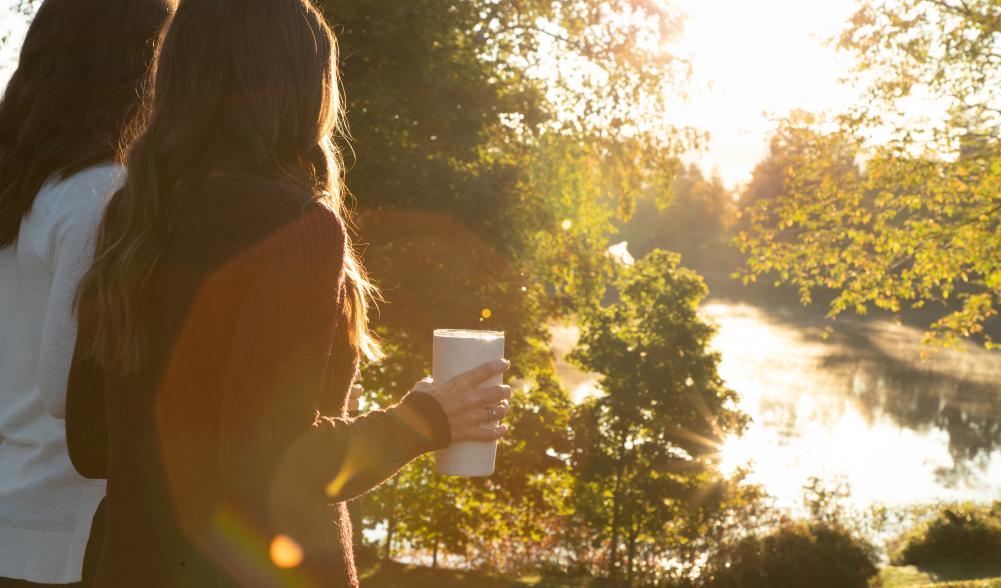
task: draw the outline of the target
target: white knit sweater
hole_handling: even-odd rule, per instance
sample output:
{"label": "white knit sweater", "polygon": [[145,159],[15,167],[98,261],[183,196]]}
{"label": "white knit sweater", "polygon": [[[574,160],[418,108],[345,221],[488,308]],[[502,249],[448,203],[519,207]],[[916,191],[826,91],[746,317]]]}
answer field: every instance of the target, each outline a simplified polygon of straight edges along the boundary
{"label": "white knit sweater", "polygon": [[92,260],[95,232],[110,196],[123,180],[123,169],[111,164],[92,167],[62,181],[49,181],[39,192],[29,214],[23,219],[16,243],[0,250],[0,577],[55,584],[79,582],[93,516],[105,492],[104,481],[83,479],[72,467],[66,449],[64,415],[66,383],[77,334],[71,304],[78,282]]}

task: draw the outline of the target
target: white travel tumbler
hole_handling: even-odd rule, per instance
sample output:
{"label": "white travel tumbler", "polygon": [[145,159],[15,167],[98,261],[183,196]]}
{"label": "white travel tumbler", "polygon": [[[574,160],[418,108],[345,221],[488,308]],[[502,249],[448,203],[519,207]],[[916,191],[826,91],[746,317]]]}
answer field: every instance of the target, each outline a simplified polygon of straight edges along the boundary
{"label": "white travel tumbler", "polygon": [[[494,331],[438,329],[433,332],[433,359],[432,376],[435,383],[444,382],[481,365],[504,357],[504,333]],[[441,474],[471,477],[490,475],[494,472],[497,442],[483,442],[462,441],[453,443],[446,448],[435,453],[437,472]],[[498,375],[482,383],[481,387],[503,384],[503,374]],[[485,422],[482,426],[487,429],[499,427],[499,421]],[[484,409],[485,419],[488,412]]]}

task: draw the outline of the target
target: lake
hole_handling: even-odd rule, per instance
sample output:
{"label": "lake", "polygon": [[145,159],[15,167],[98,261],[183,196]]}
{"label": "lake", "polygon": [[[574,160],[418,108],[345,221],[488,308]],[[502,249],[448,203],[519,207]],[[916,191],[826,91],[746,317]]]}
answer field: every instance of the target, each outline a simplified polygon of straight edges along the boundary
{"label": "lake", "polygon": [[[972,347],[966,351],[937,350],[922,360],[921,330],[883,320],[842,319],[836,322],[834,333],[825,341],[821,336],[826,322],[811,309],[768,310],[738,302],[710,299],[701,311],[720,327],[712,346],[723,355],[719,371],[729,386],[741,394],[740,408],[754,419],[742,438],[729,440],[722,449],[724,471],[749,463],[753,470],[750,481],[762,484],[780,506],[796,509],[802,504],[803,485],[813,476],[830,483],[847,483],[853,504],[862,507],[872,504],[902,505],[947,500],[1001,501],[1001,352]],[[597,379],[571,367],[562,358],[575,343],[578,332],[575,326],[555,326],[552,331],[558,371],[577,401],[592,393]]]}

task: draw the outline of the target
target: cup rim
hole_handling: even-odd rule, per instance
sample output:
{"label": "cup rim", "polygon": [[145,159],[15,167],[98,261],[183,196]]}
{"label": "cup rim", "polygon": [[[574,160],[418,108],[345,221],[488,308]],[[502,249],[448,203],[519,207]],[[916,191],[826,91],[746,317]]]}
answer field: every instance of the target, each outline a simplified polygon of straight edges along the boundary
{"label": "cup rim", "polygon": [[436,337],[460,338],[471,339],[491,339],[504,338],[504,331],[486,330],[460,329],[434,329],[433,334]]}

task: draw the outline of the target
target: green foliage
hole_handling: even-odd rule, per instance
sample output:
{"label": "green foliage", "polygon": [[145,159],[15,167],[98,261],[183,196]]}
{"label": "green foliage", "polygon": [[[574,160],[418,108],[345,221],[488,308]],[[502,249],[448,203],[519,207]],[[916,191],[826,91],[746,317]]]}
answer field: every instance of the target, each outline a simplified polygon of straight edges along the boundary
{"label": "green foliage", "polygon": [[[584,0],[566,3],[424,0],[402,3],[389,0],[326,2],[326,13],[339,34],[343,82],[355,156],[346,181],[359,203],[361,241],[367,243],[365,262],[386,293],[387,302],[378,320],[382,333],[404,357],[396,356],[387,374],[366,373],[368,387],[400,389],[401,382],[421,376],[428,360],[431,326],[504,328],[518,376],[529,377],[546,366],[546,318],[571,312],[578,303],[601,295],[606,268],[603,252],[613,211],[627,209],[639,185],[669,180],[684,136],[656,125],[646,125],[666,95],[661,90],[682,80],[674,59],[653,43],[674,31],[676,15],[666,8],[622,0],[601,8]],[[620,84],[598,91],[597,78],[622,80]],[[588,75],[575,76],[558,65],[571,62]],[[617,113],[619,124],[610,125],[602,113]]]}
{"label": "green foliage", "polygon": [[584,369],[600,374],[600,394],[580,405],[573,420],[574,444],[572,460],[576,475],[574,496],[577,513],[592,531],[591,544],[603,547],[603,560],[610,576],[655,578],[665,572],[659,562],[668,555],[687,559],[687,547],[707,535],[709,524],[738,489],[718,474],[718,453],[725,436],[741,432],[746,420],[735,410],[736,394],[725,386],[717,371],[719,355],[706,350],[714,329],[699,316],[696,309],[708,291],[697,274],[679,266],[679,255],[656,250],[634,265],[620,267],[615,282],[616,302],[590,310],[579,319],[582,329],[580,344],[570,358]]}
{"label": "green foliage", "polygon": [[[998,50],[998,33],[1001,29],[1001,8],[995,0],[869,0],[862,3],[837,41],[839,47],[856,55],[859,80],[867,83],[867,99],[854,113],[857,121],[874,119],[891,123],[906,107],[901,98],[924,94],[942,98],[950,108],[997,112],[997,93],[1001,85],[1001,54]],[[881,112],[872,107],[884,107]]]}
{"label": "green foliage", "polygon": [[850,489],[847,483],[843,481],[833,484],[829,484],[814,476],[809,478],[803,488],[803,502],[810,516],[810,520],[832,524],[844,524],[848,517],[846,502],[850,495]]}
{"label": "green foliage", "polygon": [[566,516],[571,474],[564,460],[569,451],[566,430],[573,405],[553,374],[546,324],[600,298],[612,273],[605,253],[613,216],[628,213],[640,189],[671,182],[678,153],[698,137],[666,126],[660,116],[664,102],[685,79],[686,66],[664,50],[662,40],[676,30],[678,14],[661,4],[630,0],[565,2],[473,0],[328,0],[321,3],[338,36],[347,115],[353,135],[346,182],[358,205],[357,226],[366,264],[387,298],[374,320],[390,354],[387,362],[362,369],[369,406],[386,406],[429,369],[432,328],[491,328],[504,330],[518,390],[511,415],[512,434],[499,451],[499,474],[487,480],[453,480],[433,474],[431,460],[420,460],[352,506],[363,526],[386,525],[385,555],[401,548],[424,555],[447,552],[467,557],[470,564],[508,570],[526,568],[548,553]]}
{"label": "green foliage", "polygon": [[606,287],[611,272],[610,259],[602,253],[607,248],[612,221],[615,215],[615,204],[609,195],[618,193],[613,181],[603,175],[600,164],[601,158],[593,145],[587,145],[565,136],[548,133],[538,138],[526,152],[520,163],[522,173],[520,215],[516,224],[521,227],[536,227],[526,234],[525,262],[535,277],[534,283],[547,286],[544,301],[546,313],[553,317],[571,316],[580,306],[598,299]]}
{"label": "green foliage", "polygon": [[995,503],[993,507],[981,507],[968,504],[943,508],[937,516],[909,534],[899,554],[894,558],[901,563],[922,566],[953,562],[991,564],[1001,570],[1001,503]]}
{"label": "green foliage", "polygon": [[[818,117],[805,111],[796,110],[780,121],[769,143],[769,149],[765,158],[756,165],[750,182],[742,192],[738,203],[740,210],[744,213],[742,227],[747,228],[749,219],[747,215],[757,204],[783,197],[788,193],[787,182],[805,162],[824,160],[827,164],[827,172],[834,177],[846,180],[857,177],[856,156],[858,147],[847,137],[835,134],[826,135],[817,129]],[[779,219],[773,217],[770,224],[777,224]]]}
{"label": "green foliage", "polygon": [[823,523],[786,523],[771,533],[762,537],[751,535],[727,547],[709,559],[701,575],[701,583],[708,588],[764,588],[809,586],[813,588],[868,588],[870,580],[877,575],[875,551],[871,545],[840,527]]}
{"label": "green foliage", "polygon": [[[867,89],[866,100],[840,118],[838,129],[826,128],[799,114],[780,124],[768,158],[756,170],[746,206],[748,218],[738,242],[747,255],[746,281],[770,273],[798,287],[802,301],[809,302],[815,289],[830,289],[836,293],[829,310],[832,317],[846,310],[862,313],[873,307],[897,313],[924,306],[937,314],[929,326],[928,341],[957,346],[963,337],[978,337],[993,346],[984,329],[1001,304],[1001,243],[1001,139],[999,135],[1001,8],[993,0],[908,0],[903,2],[874,0],[860,9],[839,41],[842,48],[858,56],[857,83]],[[929,123],[907,115],[915,95],[944,111]],[[873,136],[886,137],[874,145]]]}
{"label": "green foliage", "polygon": [[643,257],[655,248],[679,252],[688,266],[699,271],[704,276],[710,272],[736,268],[738,262],[728,244],[728,230],[733,223],[736,209],[732,194],[718,177],[706,178],[697,166],[691,165],[681,170],[668,190],[650,190],[639,199],[633,216],[621,226],[620,237],[629,242],[629,250],[635,257]]}
{"label": "green foliage", "polygon": [[996,314],[1001,288],[1001,235],[996,228],[1001,207],[1001,142],[985,137],[977,156],[960,156],[954,160],[910,156],[903,147],[885,146],[873,152],[863,171],[844,165],[838,153],[851,140],[839,133],[824,134],[801,128],[796,133],[812,146],[801,153],[782,153],[788,164],[781,191],[774,197],[760,201],[750,209],[750,227],[739,235],[739,244],[748,255],[748,280],[769,272],[798,286],[803,302],[810,302],[813,290],[824,288],[837,292],[829,310],[832,317],[848,309],[863,314],[872,306],[897,313],[935,302],[941,305],[938,319],[931,325],[931,339],[954,345],[960,338],[983,334],[984,323]]}

